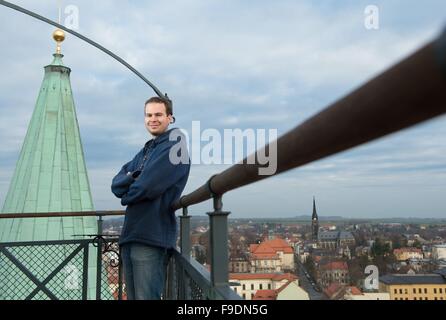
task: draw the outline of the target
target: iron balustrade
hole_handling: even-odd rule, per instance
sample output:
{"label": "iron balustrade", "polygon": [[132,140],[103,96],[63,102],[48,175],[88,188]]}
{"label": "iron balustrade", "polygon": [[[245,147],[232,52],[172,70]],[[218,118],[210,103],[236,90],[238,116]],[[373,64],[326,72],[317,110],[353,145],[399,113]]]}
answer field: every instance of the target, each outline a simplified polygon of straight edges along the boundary
{"label": "iron balustrade", "polygon": [[[0,300],[17,299],[23,300],[27,299],[78,300],[95,299],[99,300],[110,299],[120,300],[125,298],[125,283],[117,237],[102,233],[102,216],[123,216],[125,211],[92,211],[88,212],[30,213],[6,213],[0,214],[0,219],[19,219],[61,217],[98,216],[98,234],[73,235],[73,238],[83,237],[77,240],[37,241],[0,243]],[[182,222],[181,234],[179,239],[181,250],[173,249],[167,272],[165,291],[163,295],[163,299],[214,299],[235,300],[240,298],[235,292],[228,288],[214,287],[210,272],[203,266],[190,256],[190,229],[183,228],[186,224]],[[190,216],[181,216],[181,221],[186,220],[190,222]],[[93,262],[95,270],[88,270]],[[184,250],[188,241],[189,251]]]}
{"label": "iron balustrade", "polygon": [[[117,238],[105,238],[101,236],[96,236],[91,239],[44,241],[36,241],[0,243],[0,300],[44,300],[49,299],[53,300],[122,299],[122,274],[117,243]],[[96,260],[95,270],[91,270],[92,261]],[[91,275],[97,275],[93,279]],[[115,252],[116,256],[110,255]]]}

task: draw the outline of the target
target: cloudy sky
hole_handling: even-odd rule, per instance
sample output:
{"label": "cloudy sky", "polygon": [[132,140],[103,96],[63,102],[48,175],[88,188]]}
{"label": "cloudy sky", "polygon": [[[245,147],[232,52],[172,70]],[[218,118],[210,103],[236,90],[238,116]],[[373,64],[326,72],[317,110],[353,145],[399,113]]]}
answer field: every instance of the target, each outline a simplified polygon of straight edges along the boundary
{"label": "cloudy sky", "polygon": [[[170,1],[106,1],[62,0],[62,6],[75,5],[79,10],[79,32],[100,43],[129,62],[173,99],[177,126],[190,131],[192,121],[200,121],[202,129],[277,129],[281,135],[432,39],[446,26],[446,2],[441,0],[417,1],[214,1],[210,0]],[[224,198],[224,208],[232,212],[232,217],[286,217],[311,213],[312,195],[316,196],[319,215],[341,215],[347,217],[446,217],[446,116],[434,120],[365,145],[229,193]],[[143,125],[142,103],[154,94],[148,86],[113,59],[69,34],[63,45],[64,63],[72,69],[71,79],[94,202],[97,209],[121,209],[120,202],[110,193],[110,183],[113,176],[141,147],[149,137]],[[51,62],[55,46],[51,34],[54,28],[10,9],[0,6],[0,205],[4,201],[43,77],[43,67]],[[185,193],[202,185],[209,176],[228,168],[221,165],[193,165]],[[15,0],[11,2],[55,20],[58,16],[57,0]],[[369,4],[379,7],[379,29],[367,30],[364,25],[364,10]],[[211,209],[211,201],[190,208],[191,214],[203,214]],[[62,22],[68,17],[63,13]]]}

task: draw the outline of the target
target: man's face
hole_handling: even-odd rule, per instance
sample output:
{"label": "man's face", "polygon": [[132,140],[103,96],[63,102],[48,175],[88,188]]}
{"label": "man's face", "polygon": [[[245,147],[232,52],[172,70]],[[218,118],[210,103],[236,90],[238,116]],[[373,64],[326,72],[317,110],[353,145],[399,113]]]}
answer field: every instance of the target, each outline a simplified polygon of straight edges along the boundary
{"label": "man's face", "polygon": [[148,103],[145,107],[145,126],[149,133],[155,136],[161,135],[162,133],[166,131],[169,125],[172,120],[172,116],[166,114],[166,106],[162,103],[158,103],[152,102],[154,103]]}

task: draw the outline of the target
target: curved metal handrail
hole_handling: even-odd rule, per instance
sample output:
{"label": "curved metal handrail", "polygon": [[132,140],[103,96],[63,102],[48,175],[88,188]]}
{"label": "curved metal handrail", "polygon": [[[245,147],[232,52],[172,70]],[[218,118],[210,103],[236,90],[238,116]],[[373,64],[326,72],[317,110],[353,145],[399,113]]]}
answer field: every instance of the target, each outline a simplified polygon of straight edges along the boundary
{"label": "curved metal handrail", "polygon": [[[205,201],[216,196],[220,196],[229,191],[284,172],[354,147],[409,127],[446,113],[446,29],[438,38],[430,42],[412,54],[344,97],[333,103],[320,112],[280,137],[272,144],[267,145],[239,163],[212,177],[203,185],[189,194],[183,196],[172,205],[175,210]],[[257,159],[272,147],[277,148],[277,171],[272,175],[258,175],[258,169],[264,167]],[[249,164],[248,158],[255,159],[255,164]]]}
{"label": "curved metal handrail", "polygon": [[172,106],[172,101],[167,95],[167,93],[163,95],[161,91],[151,82],[138,71],[128,63],[120,57],[96,42],[83,35],[60,24],[42,16],[31,11],[6,1],[0,0],[0,5],[2,5],[25,14],[52,25],[67,32],[88,43],[93,46],[102,51],[116,60],[126,67],[141,79],[152,88],[159,97],[164,100]]}

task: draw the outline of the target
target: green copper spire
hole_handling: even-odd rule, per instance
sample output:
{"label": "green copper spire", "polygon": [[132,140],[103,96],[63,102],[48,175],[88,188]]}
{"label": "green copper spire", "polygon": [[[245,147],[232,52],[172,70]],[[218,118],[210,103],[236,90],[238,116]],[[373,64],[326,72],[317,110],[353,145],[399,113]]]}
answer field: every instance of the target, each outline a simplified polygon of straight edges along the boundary
{"label": "green copper spire", "polygon": [[[70,68],[64,66],[60,52],[60,41],[58,41],[58,53],[54,54],[54,61],[46,67],[43,81],[34,110],[2,211],[4,213],[31,213],[62,212],[94,211],[92,199],[70,81]],[[0,219],[0,242],[6,243],[13,242],[80,239],[72,235],[97,234],[97,217],[55,217],[53,218],[30,218]],[[71,248],[60,246],[49,253],[44,246],[26,248],[27,252],[17,251],[15,256],[34,274],[43,276],[61,263],[60,259],[66,257],[72,252]],[[7,260],[0,259],[0,263],[5,263],[2,270],[10,270],[0,278],[0,299],[26,299],[27,292],[31,292],[37,287],[25,275]],[[80,299],[81,290],[62,287],[66,277],[63,272],[47,285],[52,290],[60,293],[62,299]],[[95,298],[97,249],[90,246],[88,268],[88,299]],[[70,262],[70,266],[81,272],[83,257],[80,253]],[[15,290],[11,283],[21,283],[21,291]],[[35,298],[39,299],[48,299],[41,291]]]}
{"label": "green copper spire", "polygon": [[[71,70],[63,65],[61,54],[54,54],[53,63],[45,67],[45,74],[36,104],[9,189],[2,211],[6,213],[61,212],[88,211],[94,211],[82,146],[69,77]],[[0,225],[0,241],[4,242],[19,241],[71,239],[73,234],[90,234],[96,232],[96,218],[77,217],[75,218],[25,219],[3,220]]]}

